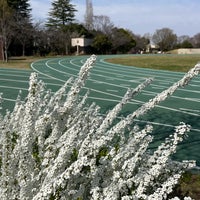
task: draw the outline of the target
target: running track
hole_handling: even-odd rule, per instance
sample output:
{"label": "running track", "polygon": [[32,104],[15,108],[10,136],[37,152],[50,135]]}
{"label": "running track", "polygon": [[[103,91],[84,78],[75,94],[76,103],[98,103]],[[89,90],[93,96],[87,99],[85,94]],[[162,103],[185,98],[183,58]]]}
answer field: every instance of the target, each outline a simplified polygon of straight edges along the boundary
{"label": "running track", "polygon": [[[112,56],[98,56],[97,61],[85,86],[82,92],[83,95],[90,88],[90,93],[88,103],[95,102],[102,107],[101,112],[104,113],[115,105],[124,95],[128,87],[134,88],[146,79],[150,77],[154,79],[153,83],[144,90],[133,100],[127,105],[125,107],[120,115],[125,116],[162,91],[170,86],[175,82],[181,79],[184,74],[175,72],[153,70],[112,64],[105,61],[105,59]],[[198,165],[200,165],[200,76],[193,79],[187,87],[178,89],[173,95],[154,109],[135,122],[141,125],[147,122],[151,122],[154,126],[154,135],[155,139],[152,148],[153,148],[165,139],[164,138],[173,132],[174,126],[178,125],[180,121],[184,121],[192,126],[192,129],[185,140],[179,147],[178,151],[175,156],[175,159],[194,159],[198,161]],[[0,68],[0,92],[3,93],[4,100],[3,105],[4,110],[1,112],[5,113],[5,108],[11,109],[18,94],[19,90],[21,90],[24,97],[25,97],[27,93],[29,77],[31,72],[35,71],[39,74],[39,78],[43,80],[50,89],[54,92],[63,85],[63,84],[68,78],[72,76],[76,77],[80,68],[88,57],[84,56],[80,56],[78,57],[67,57],[39,60],[31,64],[32,70],[22,70],[6,69]]]}

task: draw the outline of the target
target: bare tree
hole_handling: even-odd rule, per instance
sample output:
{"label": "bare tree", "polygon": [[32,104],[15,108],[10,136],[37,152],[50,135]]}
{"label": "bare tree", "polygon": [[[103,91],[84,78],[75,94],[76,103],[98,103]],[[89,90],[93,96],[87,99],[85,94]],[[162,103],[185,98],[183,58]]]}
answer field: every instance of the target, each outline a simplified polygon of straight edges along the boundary
{"label": "bare tree", "polygon": [[13,27],[13,18],[12,11],[8,5],[6,0],[0,0],[0,33],[2,40],[3,47],[2,50],[3,60],[7,62],[8,60],[8,48],[11,42],[13,34],[14,34]]}
{"label": "bare tree", "polygon": [[187,40],[188,41],[190,41],[190,37],[187,35],[181,35],[183,36],[179,36],[177,39],[177,43],[180,44]]}
{"label": "bare tree", "polygon": [[200,33],[197,33],[197,34],[193,36],[192,41],[192,45],[196,48],[200,48]]}
{"label": "bare tree", "polygon": [[86,0],[86,12],[84,18],[85,16],[85,25],[86,29],[91,30],[93,29],[93,16],[94,18],[93,13],[93,8],[92,1],[90,0]]}
{"label": "bare tree", "polygon": [[1,34],[0,37],[0,60],[4,60],[4,55],[3,44],[3,40]]}
{"label": "bare tree", "polygon": [[95,30],[103,33],[109,36],[111,34],[113,27],[114,29],[114,24],[113,24],[108,16],[104,15],[100,15],[98,16],[94,16],[94,23],[93,21],[94,28]]}
{"label": "bare tree", "polygon": [[25,52],[26,46],[32,37],[33,30],[33,26],[32,25],[29,21],[28,19],[22,19],[17,23],[16,32],[17,32],[17,36],[16,37],[22,46],[22,56],[25,56]]}
{"label": "bare tree", "polygon": [[51,32],[46,30],[45,26],[43,21],[38,21],[33,24],[33,33],[32,31],[33,39],[33,53],[36,55],[44,56],[50,52],[50,38]]}
{"label": "bare tree", "polygon": [[172,32],[174,31],[168,28],[163,28],[161,29],[155,30],[157,31],[153,34],[153,38],[152,39],[155,44],[159,46],[161,51],[166,51],[170,50],[174,48],[177,42],[177,35]]}

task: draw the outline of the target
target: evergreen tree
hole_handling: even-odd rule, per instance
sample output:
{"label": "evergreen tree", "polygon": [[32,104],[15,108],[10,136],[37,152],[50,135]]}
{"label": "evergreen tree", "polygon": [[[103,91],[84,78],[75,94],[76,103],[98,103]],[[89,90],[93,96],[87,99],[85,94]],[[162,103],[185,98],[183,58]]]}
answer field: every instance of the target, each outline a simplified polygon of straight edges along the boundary
{"label": "evergreen tree", "polygon": [[[55,32],[57,35],[56,35],[59,40],[57,40],[56,45],[59,45],[61,50],[62,48],[63,50],[62,54],[67,54],[69,53],[69,49],[71,42],[71,33],[70,26],[75,19],[75,13],[77,10],[73,7],[75,6],[70,3],[70,0],[56,0],[52,2],[52,8],[48,15],[50,16],[48,19],[47,26],[51,32]],[[52,37],[51,40],[52,42]]]}
{"label": "evergreen tree", "polygon": [[16,20],[19,20],[19,18],[30,18],[31,14],[30,15],[31,10],[29,2],[29,0],[7,0],[9,7],[13,9],[15,13]]}
{"label": "evergreen tree", "polygon": [[[15,51],[15,49],[20,47],[22,48],[21,53],[21,55],[25,55],[26,46],[31,43],[31,34],[33,27],[32,28],[31,15],[31,10],[29,2],[29,0],[6,0],[9,7],[12,11],[13,15],[12,17],[13,23],[13,30],[14,36],[12,40],[11,50],[11,54],[13,53],[17,53]],[[20,55],[19,53],[16,55]],[[13,52],[12,51],[13,48]]]}
{"label": "evergreen tree", "polygon": [[70,23],[74,21],[75,13],[77,10],[73,7],[75,6],[70,3],[70,0],[56,0],[52,2],[52,8],[50,12],[49,11],[49,16],[47,26],[51,26],[63,28],[64,27]]}

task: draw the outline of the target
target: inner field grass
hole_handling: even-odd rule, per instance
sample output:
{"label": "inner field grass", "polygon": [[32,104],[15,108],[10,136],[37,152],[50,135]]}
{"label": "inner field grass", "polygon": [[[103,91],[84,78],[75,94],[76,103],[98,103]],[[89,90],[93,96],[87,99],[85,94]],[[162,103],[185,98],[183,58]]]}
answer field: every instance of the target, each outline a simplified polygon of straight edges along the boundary
{"label": "inner field grass", "polygon": [[31,63],[42,58],[38,57],[26,56],[24,57],[13,57],[9,58],[8,62],[0,61],[0,67],[2,68],[6,68],[21,69],[26,69],[31,70]]}
{"label": "inner field grass", "polygon": [[[182,72],[186,72],[199,62],[200,62],[200,54],[198,55],[189,55],[163,54],[151,55],[147,54],[145,55],[136,55],[122,56],[106,59],[107,62],[111,62],[111,63],[124,65],[128,66],[132,66],[144,68],[149,68],[153,69],[166,70]],[[8,62],[8,63],[1,61],[0,62],[0,67],[6,68],[27,69],[31,69],[30,66],[31,63],[36,60],[41,59],[41,57],[12,57]]]}
{"label": "inner field grass", "polygon": [[198,55],[175,55],[165,54],[160,55],[156,54],[158,55],[140,55],[120,56],[116,58],[112,58],[106,59],[107,62],[111,62],[111,63],[124,65],[144,68],[148,68],[162,70],[167,70],[179,72],[186,72],[199,62],[200,62],[200,54]]}

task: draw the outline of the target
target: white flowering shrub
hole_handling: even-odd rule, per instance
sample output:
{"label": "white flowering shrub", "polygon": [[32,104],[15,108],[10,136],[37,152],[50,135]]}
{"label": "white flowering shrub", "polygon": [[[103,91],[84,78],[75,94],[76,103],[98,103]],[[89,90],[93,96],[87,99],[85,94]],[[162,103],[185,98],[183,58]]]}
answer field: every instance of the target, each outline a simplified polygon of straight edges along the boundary
{"label": "white flowering shrub", "polygon": [[[167,199],[173,188],[177,183],[182,173],[187,169],[195,166],[195,161],[174,162],[169,157],[176,152],[177,144],[182,141],[185,136],[190,129],[189,125],[181,123],[175,128],[174,133],[161,144],[153,153],[149,153],[147,149],[153,138],[151,134],[153,127],[148,124],[143,129],[134,124],[134,119],[142,115],[160,102],[164,100],[175,91],[178,87],[182,87],[188,83],[191,78],[199,73],[200,69],[199,63],[192,69],[178,82],[145,104],[140,108],[119,121],[116,121],[117,116],[123,107],[128,102],[153,80],[147,80],[134,89],[129,89],[121,101],[111,110],[104,116],[100,114],[99,107],[93,103],[88,106],[85,104],[88,94],[81,98],[79,93],[89,75],[89,72],[97,58],[93,55],[86,62],[81,69],[77,79],[70,78],[63,87],[54,94],[45,89],[45,84],[38,80],[36,72],[31,74],[29,92],[25,101],[21,101],[20,96],[16,99],[16,104],[12,112],[8,112],[0,120],[0,200],[51,200],[55,199],[68,200],[120,200],[136,200]],[[172,199],[178,199],[177,196]],[[191,199],[187,197],[184,199]]]}

